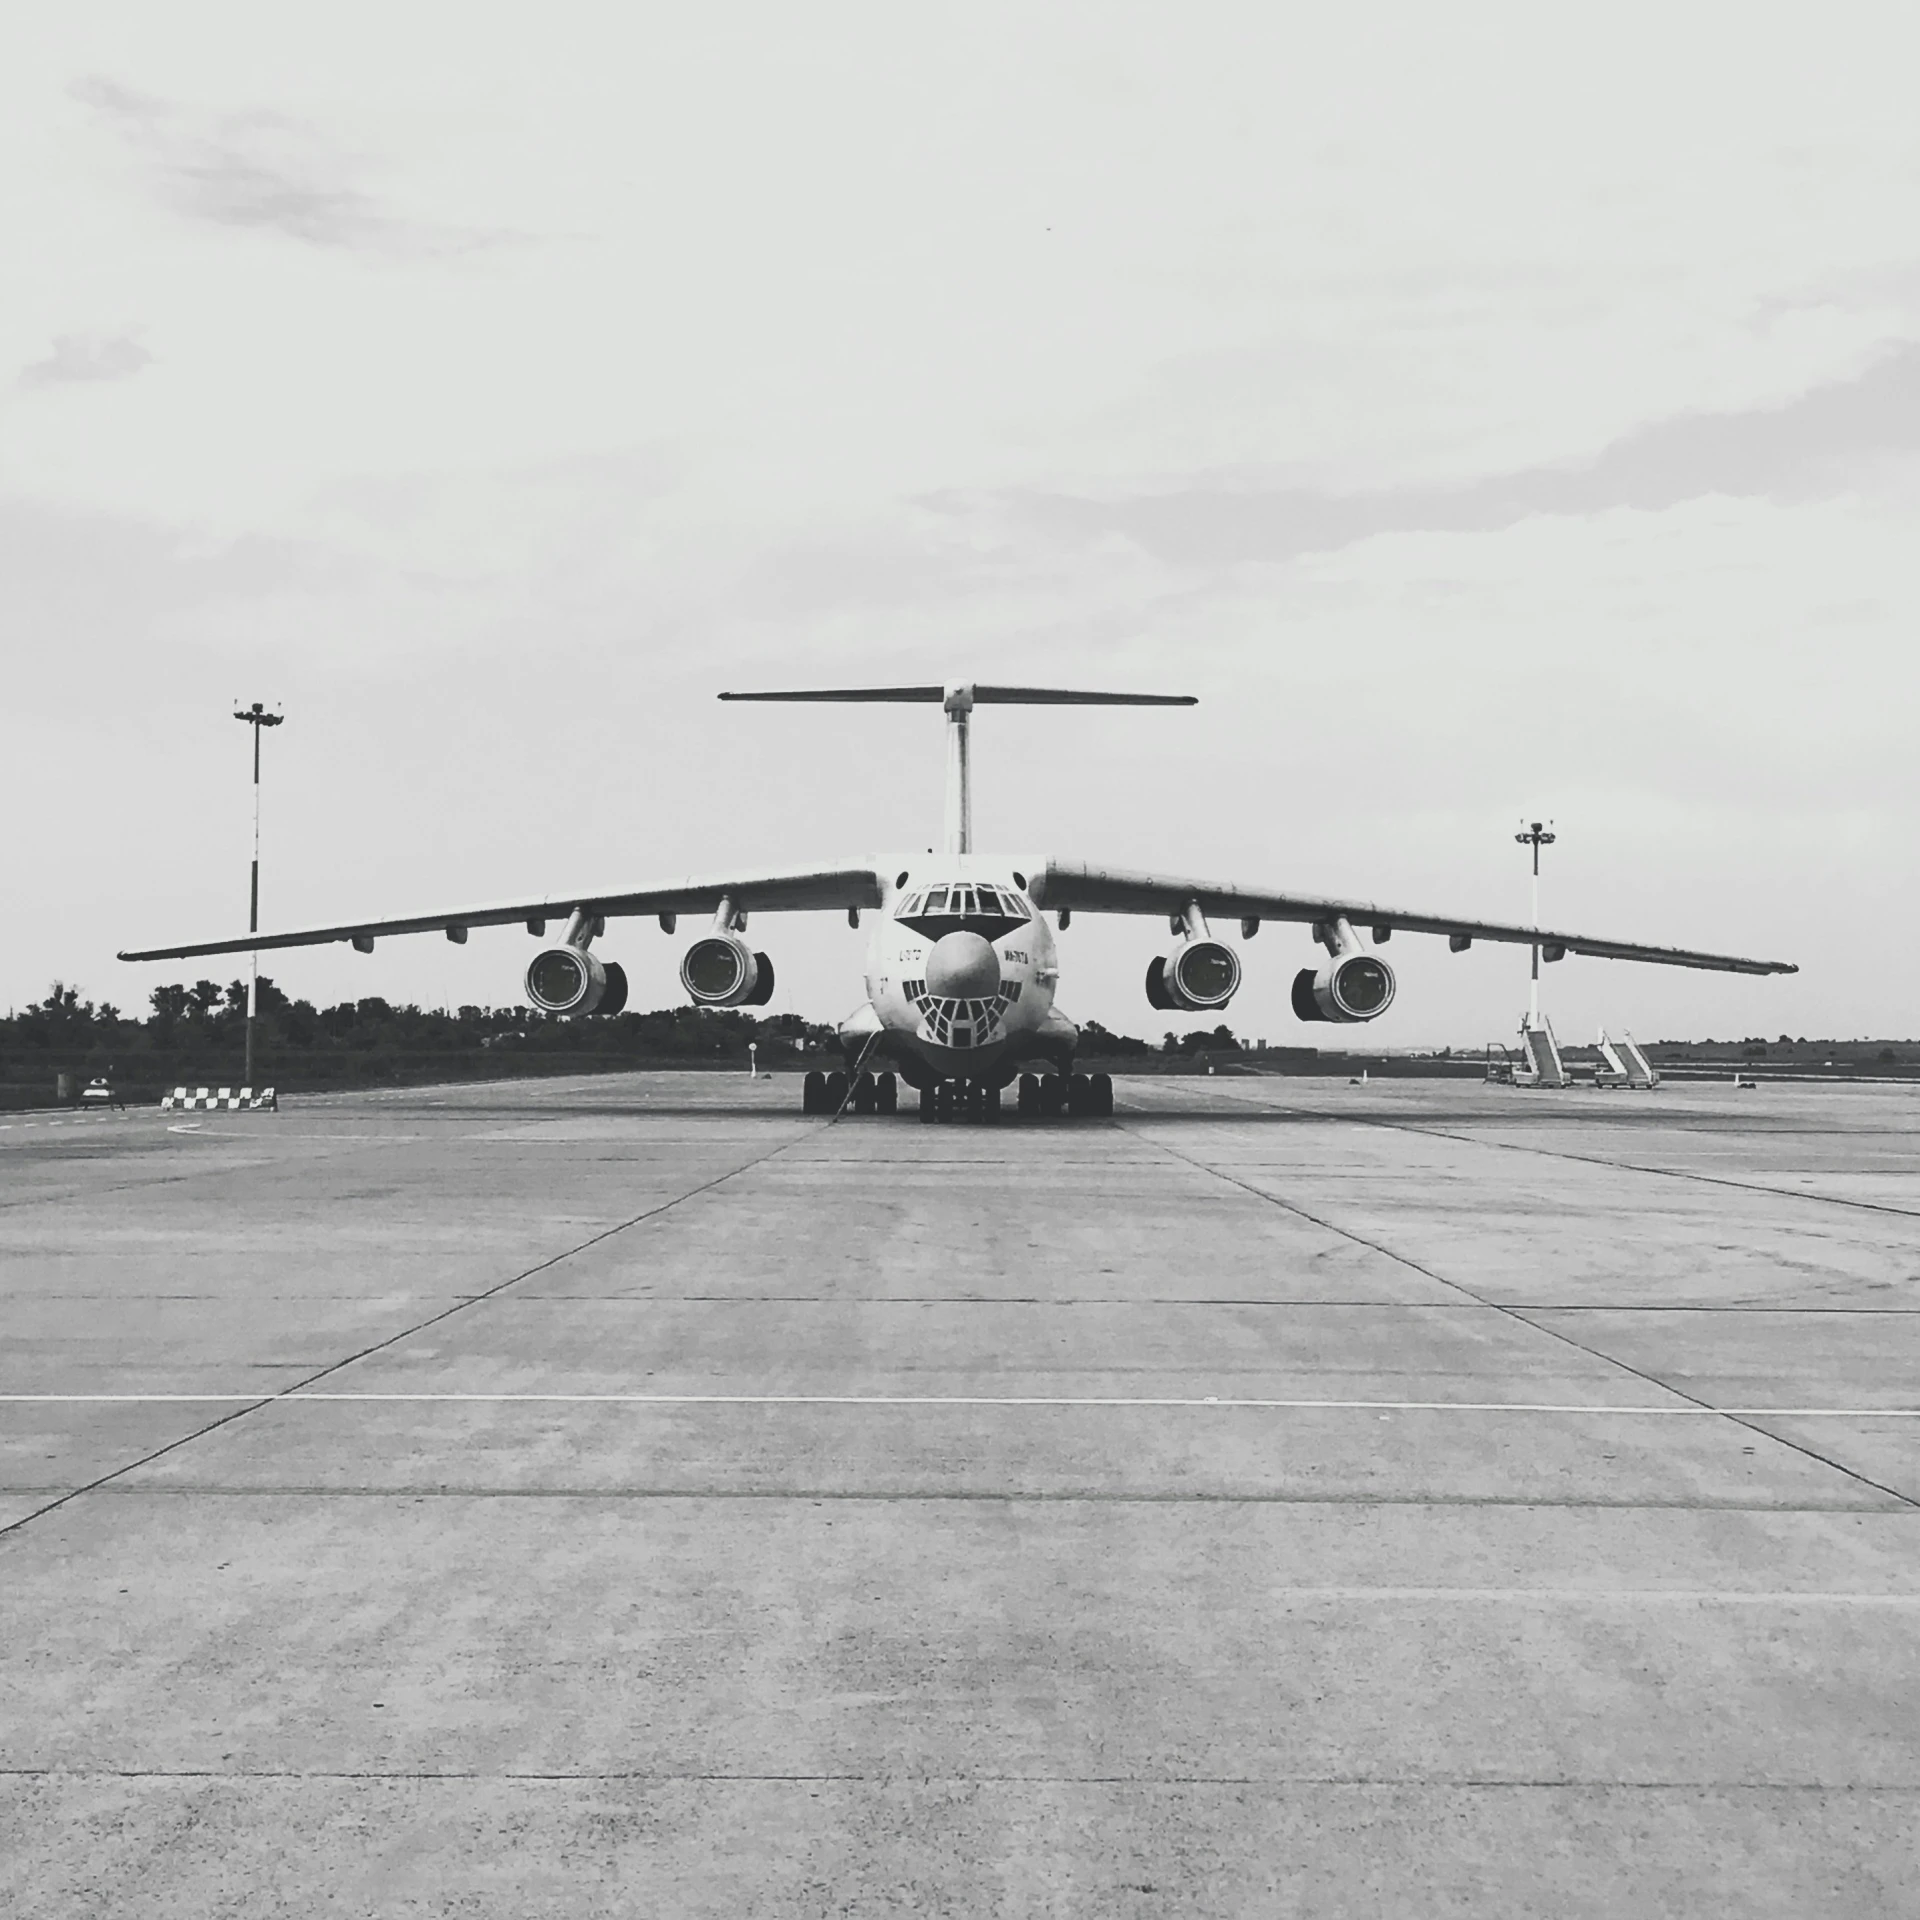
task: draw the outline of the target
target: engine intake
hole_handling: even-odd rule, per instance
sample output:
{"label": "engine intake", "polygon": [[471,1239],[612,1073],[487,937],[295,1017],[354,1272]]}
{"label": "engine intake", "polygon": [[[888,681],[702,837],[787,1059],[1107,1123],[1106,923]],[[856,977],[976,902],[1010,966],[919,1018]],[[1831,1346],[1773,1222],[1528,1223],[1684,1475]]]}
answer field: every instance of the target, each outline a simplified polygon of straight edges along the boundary
{"label": "engine intake", "polygon": [[533,1006],[545,1013],[558,1016],[619,1013],[626,1005],[628,986],[624,969],[617,963],[603,963],[589,953],[569,944],[541,950],[529,965],[525,978],[525,994]]}
{"label": "engine intake", "polygon": [[1147,969],[1146,994],[1150,1005],[1159,1010],[1194,1012],[1215,1010],[1227,1006],[1241,982],[1241,966],[1235,950],[1218,941],[1204,938],[1181,940],[1164,955],[1156,956]]}
{"label": "engine intake", "polygon": [[774,967],[768,955],[751,950],[743,940],[730,933],[715,933],[695,942],[686,952],[680,970],[682,985],[697,1005],[718,1006],[767,1005],[774,991]]}
{"label": "engine intake", "polygon": [[1385,1012],[1394,998],[1396,983],[1392,968],[1375,954],[1352,951],[1318,970],[1303,968],[1294,979],[1291,998],[1294,1012],[1301,1021],[1351,1023],[1370,1021]]}

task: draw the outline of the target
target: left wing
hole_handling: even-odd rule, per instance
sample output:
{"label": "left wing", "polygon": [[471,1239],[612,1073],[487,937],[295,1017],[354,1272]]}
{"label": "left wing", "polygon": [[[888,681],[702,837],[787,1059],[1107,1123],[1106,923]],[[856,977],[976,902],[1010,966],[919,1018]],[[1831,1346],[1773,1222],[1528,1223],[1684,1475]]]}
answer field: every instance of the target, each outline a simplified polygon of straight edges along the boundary
{"label": "left wing", "polygon": [[351,941],[368,951],[378,937],[438,931],[462,942],[469,927],[528,923],[530,931],[551,921],[563,923],[577,911],[610,918],[653,914],[715,912],[726,898],[737,912],[853,909],[878,906],[882,898],[881,875],[872,865],[795,868],[742,874],[690,877],[645,888],[556,894],[529,901],[481,906],[411,917],[353,922],[274,933],[251,933],[231,938],[119,953],[121,961],[176,959]]}
{"label": "left wing", "polygon": [[1447,935],[1462,946],[1476,939],[1542,947],[1542,958],[1554,961],[1566,953],[1759,975],[1798,972],[1796,964],[1603,939],[1555,930],[1414,912],[1356,899],[1322,898],[1050,860],[1035,874],[1030,892],[1037,906],[1074,911],[1176,916],[1191,903],[1205,913],[1242,919],[1318,923],[1343,918],[1383,939],[1385,930]]}

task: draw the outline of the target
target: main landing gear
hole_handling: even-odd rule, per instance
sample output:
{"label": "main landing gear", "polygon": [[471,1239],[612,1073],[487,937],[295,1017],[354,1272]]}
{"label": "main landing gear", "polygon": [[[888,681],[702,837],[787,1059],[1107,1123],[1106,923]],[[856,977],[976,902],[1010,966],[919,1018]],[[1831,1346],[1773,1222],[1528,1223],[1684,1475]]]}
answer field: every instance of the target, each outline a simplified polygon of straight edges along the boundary
{"label": "main landing gear", "polygon": [[860,1114],[894,1114],[898,1104],[898,1079],[892,1072],[861,1073],[850,1083],[846,1072],[812,1072],[806,1073],[803,1089],[803,1111],[808,1114],[836,1115],[844,1109]]}
{"label": "main landing gear", "polygon": [[1111,1077],[1105,1073],[1077,1074],[1045,1076],[1021,1075],[1018,1084],[1018,1112],[1025,1118],[1037,1117],[1104,1118],[1113,1115],[1113,1091]]}

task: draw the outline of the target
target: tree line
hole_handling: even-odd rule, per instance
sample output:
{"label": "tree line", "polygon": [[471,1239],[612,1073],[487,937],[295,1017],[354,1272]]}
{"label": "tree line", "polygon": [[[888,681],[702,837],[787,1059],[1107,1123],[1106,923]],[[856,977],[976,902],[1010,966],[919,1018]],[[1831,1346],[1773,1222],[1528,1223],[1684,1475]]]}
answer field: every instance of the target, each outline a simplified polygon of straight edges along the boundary
{"label": "tree line", "polygon": [[[312,1087],[582,1070],[630,1065],[747,1065],[751,1046],[763,1066],[822,1054],[832,1041],[831,1029],[791,1014],[759,1015],[739,1009],[697,1009],[691,1006],[578,1020],[554,1019],[527,1007],[423,1008],[370,996],[323,1007],[289,996],[265,975],[259,980],[255,1078],[263,1085]],[[130,1095],[156,1094],[173,1084],[238,1084],[243,1073],[247,982],[202,980],[154,987],[144,1018],[85,997],[79,988],[57,981],[42,1000],[0,1021],[0,1091],[47,1098],[58,1075],[108,1078]]]}
{"label": "tree line", "polygon": [[[323,1007],[289,996],[264,975],[258,984],[255,1078],[264,1086],[314,1088],[656,1065],[746,1067],[751,1046],[763,1068],[839,1063],[832,1028],[790,1013],[762,1015],[741,1009],[673,1008],[582,1019],[558,1019],[521,1006],[424,1009],[371,996]],[[56,1079],[108,1078],[128,1097],[147,1097],[179,1084],[239,1084],[243,1073],[247,982],[202,979],[155,986],[144,1015],[134,1015],[58,980],[41,1000],[0,1020],[0,1101],[17,1106],[51,1099]],[[1082,1054],[1093,1060],[1233,1051],[1242,1045],[1226,1027],[1165,1037],[1158,1045],[1088,1021],[1082,1025]]]}

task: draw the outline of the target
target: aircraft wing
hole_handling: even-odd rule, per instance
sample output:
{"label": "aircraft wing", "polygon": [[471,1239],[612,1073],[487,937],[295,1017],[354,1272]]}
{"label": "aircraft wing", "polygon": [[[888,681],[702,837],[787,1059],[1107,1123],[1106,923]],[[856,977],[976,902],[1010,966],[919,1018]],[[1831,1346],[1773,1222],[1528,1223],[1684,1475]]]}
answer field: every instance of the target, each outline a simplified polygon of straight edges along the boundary
{"label": "aircraft wing", "polygon": [[1369,901],[1290,894],[1179,877],[1144,874],[1081,863],[1048,861],[1034,877],[1031,894],[1036,904],[1055,909],[1173,917],[1196,901],[1203,913],[1242,919],[1318,923],[1345,917],[1357,928],[1447,935],[1462,944],[1477,940],[1539,946],[1550,961],[1566,953],[1750,974],[1794,973],[1796,964],[1598,938],[1570,932],[1416,912]]}
{"label": "aircraft wing", "polygon": [[576,910],[610,918],[655,914],[716,912],[723,897],[738,911],[842,910],[878,906],[882,899],[881,876],[872,865],[798,868],[684,878],[644,888],[560,893],[533,900],[462,908],[446,912],[383,920],[366,920],[278,932],[247,933],[231,938],[120,952],[123,961],[176,959],[351,941],[368,944],[381,937],[438,931],[459,942],[471,927],[539,922],[564,924]]}

